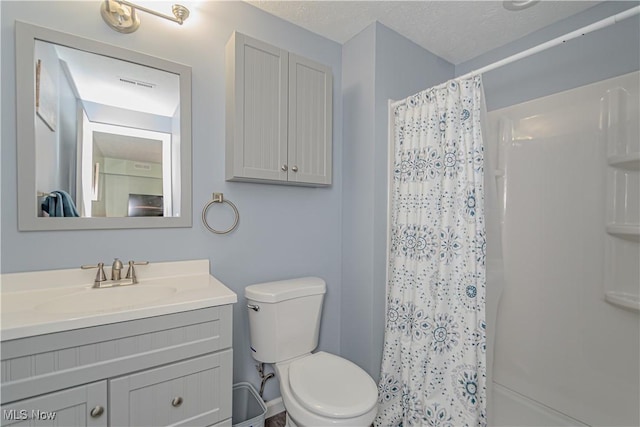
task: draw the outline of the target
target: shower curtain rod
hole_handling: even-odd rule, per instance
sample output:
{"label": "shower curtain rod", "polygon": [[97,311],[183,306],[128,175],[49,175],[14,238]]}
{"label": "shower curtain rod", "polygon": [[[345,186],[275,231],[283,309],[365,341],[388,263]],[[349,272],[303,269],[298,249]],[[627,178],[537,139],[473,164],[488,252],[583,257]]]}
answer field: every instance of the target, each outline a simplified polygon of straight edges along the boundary
{"label": "shower curtain rod", "polygon": [[[524,58],[543,51],[592,32],[612,25],[640,13],[640,6],[636,6],[629,9],[576,30],[533,47],[490,64],[455,78],[456,79],[464,79],[475,75],[484,73]],[[390,103],[393,108],[405,102],[404,99]]]}

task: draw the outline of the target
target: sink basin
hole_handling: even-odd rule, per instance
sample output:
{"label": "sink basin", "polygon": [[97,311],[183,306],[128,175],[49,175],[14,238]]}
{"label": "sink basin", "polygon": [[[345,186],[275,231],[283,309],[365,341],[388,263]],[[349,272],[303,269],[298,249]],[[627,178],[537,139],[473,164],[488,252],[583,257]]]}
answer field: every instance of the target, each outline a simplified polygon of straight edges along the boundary
{"label": "sink basin", "polygon": [[90,288],[77,292],[58,297],[50,300],[35,307],[38,310],[45,313],[56,314],[94,313],[103,311],[127,309],[143,306],[166,298],[177,292],[177,289],[173,287],[155,287],[151,288],[139,285],[129,285],[131,286],[104,288],[100,289]]}

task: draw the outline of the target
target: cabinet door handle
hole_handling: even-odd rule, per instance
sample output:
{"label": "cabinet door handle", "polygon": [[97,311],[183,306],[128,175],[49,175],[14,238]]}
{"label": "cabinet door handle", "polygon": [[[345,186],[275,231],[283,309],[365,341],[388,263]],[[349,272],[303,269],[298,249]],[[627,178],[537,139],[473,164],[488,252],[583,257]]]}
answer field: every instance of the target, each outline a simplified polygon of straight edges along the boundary
{"label": "cabinet door handle", "polygon": [[288,170],[288,166],[285,164],[286,165],[282,165],[281,170],[286,172]]}
{"label": "cabinet door handle", "polygon": [[293,172],[297,172],[298,171],[298,167],[297,166],[293,166],[292,169]]}
{"label": "cabinet door handle", "polygon": [[98,405],[99,406],[94,407],[90,412],[91,417],[96,418],[102,415],[104,411],[104,409],[102,406]]}
{"label": "cabinet door handle", "polygon": [[179,396],[173,399],[171,403],[173,407],[179,407],[183,402],[183,398]]}

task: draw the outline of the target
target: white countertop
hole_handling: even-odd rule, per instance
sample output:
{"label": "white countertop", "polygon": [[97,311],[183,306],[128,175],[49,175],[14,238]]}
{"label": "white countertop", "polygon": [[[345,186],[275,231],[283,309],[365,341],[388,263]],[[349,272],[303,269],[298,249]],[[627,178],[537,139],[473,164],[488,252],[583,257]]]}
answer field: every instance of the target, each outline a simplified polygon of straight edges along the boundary
{"label": "white countertop", "polygon": [[[96,289],[92,288],[96,270],[69,269],[6,274],[0,275],[1,297],[0,328],[0,339],[4,341],[32,336],[180,312],[228,304],[237,303],[237,295],[209,273],[209,260],[204,260],[152,263],[135,267],[139,283],[133,285]],[[106,276],[110,278],[110,268],[105,267]]]}

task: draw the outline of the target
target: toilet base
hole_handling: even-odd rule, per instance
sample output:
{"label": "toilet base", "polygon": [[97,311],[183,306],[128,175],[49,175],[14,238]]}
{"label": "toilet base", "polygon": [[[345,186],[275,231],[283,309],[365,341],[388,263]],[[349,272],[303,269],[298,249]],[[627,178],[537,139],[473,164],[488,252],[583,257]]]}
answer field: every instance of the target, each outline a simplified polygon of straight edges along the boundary
{"label": "toilet base", "polygon": [[298,426],[291,418],[288,412],[286,414],[286,422],[285,427],[298,427]]}

